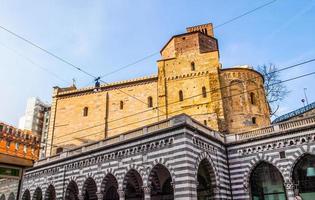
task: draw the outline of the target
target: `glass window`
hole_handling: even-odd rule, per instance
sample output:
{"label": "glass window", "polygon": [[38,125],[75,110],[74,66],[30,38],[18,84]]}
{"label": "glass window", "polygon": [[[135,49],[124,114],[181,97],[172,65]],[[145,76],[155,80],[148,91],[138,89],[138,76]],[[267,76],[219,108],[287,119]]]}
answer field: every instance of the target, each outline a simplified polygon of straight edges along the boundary
{"label": "glass window", "polygon": [[250,180],[250,184],[252,200],[286,200],[286,196],[283,181],[282,175],[280,173],[274,166],[268,163],[264,162],[262,162],[255,168],[251,175]]}
{"label": "glass window", "polygon": [[183,101],[183,93],[181,89],[179,92],[179,101]]}

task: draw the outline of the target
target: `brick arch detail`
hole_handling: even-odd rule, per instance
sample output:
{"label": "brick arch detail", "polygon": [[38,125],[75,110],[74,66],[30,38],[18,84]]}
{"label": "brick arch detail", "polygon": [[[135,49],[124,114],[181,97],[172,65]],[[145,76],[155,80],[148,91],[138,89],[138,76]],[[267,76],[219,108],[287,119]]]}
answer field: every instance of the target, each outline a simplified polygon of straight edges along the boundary
{"label": "brick arch detail", "polygon": [[146,176],[144,181],[145,185],[149,185],[151,180],[148,179],[150,179],[150,175],[155,166],[159,164],[165,167],[169,172],[171,176],[172,181],[174,184],[175,180],[175,173],[171,165],[163,158],[159,158],[157,159],[156,159],[147,167],[146,172]]}
{"label": "brick arch detail", "polygon": [[134,170],[139,174],[142,180],[144,186],[144,177],[146,177],[146,173],[144,168],[142,167],[144,166],[140,166],[135,164],[131,164],[124,168],[122,175],[121,176],[121,178],[119,182],[118,181],[119,187],[122,191],[123,190],[125,186],[125,179],[128,172],[133,169]]}
{"label": "brick arch detail", "polygon": [[273,166],[278,170],[282,177],[284,182],[288,182],[289,179],[288,178],[285,174],[283,170],[277,163],[275,159],[267,155],[263,154],[264,155],[261,154],[257,155],[249,161],[249,167],[248,165],[246,172],[245,170],[243,181],[244,185],[243,186],[245,190],[246,191],[248,192],[250,181],[250,177],[253,171],[256,167],[258,165],[262,162],[265,162],[272,165]]}
{"label": "brick arch detail", "polygon": [[300,151],[296,151],[293,156],[294,161],[292,162],[289,173],[290,178],[293,178],[294,169],[295,167],[298,163],[304,156],[309,155],[315,156],[315,147],[312,147],[308,145],[306,146],[302,146],[304,147],[300,148]]}
{"label": "brick arch detail", "polygon": [[202,160],[206,159],[210,164],[213,172],[214,174],[214,182],[216,186],[219,186],[220,184],[220,180],[217,169],[212,159],[210,154],[206,152],[202,152],[198,157],[196,161],[195,170],[195,180],[197,184],[198,168]]}
{"label": "brick arch detail", "polygon": [[111,168],[107,169],[106,168],[104,175],[101,180],[102,180],[99,191],[102,192],[103,192],[106,186],[107,182],[106,183],[105,179],[108,175],[112,175],[115,178],[118,185],[119,187],[118,177],[119,177],[116,171],[117,170],[115,170]]}

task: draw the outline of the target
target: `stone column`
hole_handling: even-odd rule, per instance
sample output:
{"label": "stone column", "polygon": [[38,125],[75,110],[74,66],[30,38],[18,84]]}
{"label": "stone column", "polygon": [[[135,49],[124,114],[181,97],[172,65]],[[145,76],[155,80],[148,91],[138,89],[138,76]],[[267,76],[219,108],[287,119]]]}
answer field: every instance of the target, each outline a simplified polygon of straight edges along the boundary
{"label": "stone column", "polygon": [[119,200],[125,200],[125,191],[123,189],[119,189],[118,192],[119,196]]}
{"label": "stone column", "polygon": [[98,193],[96,194],[98,199],[99,200],[103,200],[103,193]]}
{"label": "stone column", "polygon": [[286,180],[284,184],[285,188],[287,197],[287,200],[295,200],[294,189],[294,185],[292,181],[291,180],[287,180],[287,182]]}
{"label": "stone column", "polygon": [[151,188],[149,186],[145,186],[143,187],[144,195],[144,200],[150,200],[151,198]]}

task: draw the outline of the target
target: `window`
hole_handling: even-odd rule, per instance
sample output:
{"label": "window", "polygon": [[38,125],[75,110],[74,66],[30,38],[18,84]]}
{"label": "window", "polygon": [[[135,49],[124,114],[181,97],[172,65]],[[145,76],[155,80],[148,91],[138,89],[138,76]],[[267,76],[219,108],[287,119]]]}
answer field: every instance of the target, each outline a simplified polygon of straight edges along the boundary
{"label": "window", "polygon": [[83,111],[83,115],[84,117],[88,116],[88,107],[84,107]]}
{"label": "window", "polygon": [[191,62],[191,70],[194,71],[195,71],[195,63],[193,62]]}
{"label": "window", "polygon": [[153,107],[153,99],[150,95],[148,98],[148,106],[149,108]]}
{"label": "window", "polygon": [[256,117],[252,117],[252,124],[256,124]]}
{"label": "window", "polygon": [[254,93],[252,91],[250,94],[250,100],[252,105],[256,105],[256,98]]}
{"label": "window", "polygon": [[122,110],[124,106],[124,102],[122,101],[120,101],[120,109]]}
{"label": "window", "polygon": [[19,143],[17,141],[15,144],[15,149],[18,150],[19,148]]}
{"label": "window", "polygon": [[63,152],[63,148],[62,147],[58,147],[56,150],[56,154],[62,153]]}
{"label": "window", "polygon": [[202,95],[205,99],[207,96],[207,94],[206,87],[202,87]]}
{"label": "window", "polygon": [[0,125],[0,133],[3,129],[3,125]]}
{"label": "window", "polygon": [[183,101],[183,93],[181,89],[179,92],[179,101]]}
{"label": "window", "polygon": [[204,120],[204,125],[208,126],[207,125],[207,120]]}

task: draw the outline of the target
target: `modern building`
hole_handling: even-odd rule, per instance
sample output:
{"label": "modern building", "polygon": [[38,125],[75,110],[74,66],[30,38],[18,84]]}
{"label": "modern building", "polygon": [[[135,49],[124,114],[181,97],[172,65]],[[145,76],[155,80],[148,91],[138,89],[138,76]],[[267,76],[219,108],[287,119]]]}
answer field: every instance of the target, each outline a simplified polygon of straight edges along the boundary
{"label": "modern building", "polygon": [[[33,168],[27,170],[23,178],[21,200],[53,200],[57,199],[76,200],[80,199],[89,200],[150,200],[170,199],[183,200],[229,199],[238,200],[294,200],[296,196],[300,196],[305,200],[315,200],[315,115],[311,114],[303,117],[270,124],[269,107],[265,97],[262,75],[248,67],[237,67],[223,69],[219,61],[218,41],[214,38],[211,24],[187,28],[187,33],[173,36],[161,50],[162,59],[158,61],[158,75],[139,79],[81,89],[73,88],[54,88],[49,127],[47,157],[38,161]],[[85,140],[94,142],[84,144]]]}
{"label": "modern building", "polygon": [[40,158],[44,158],[46,153],[48,132],[49,123],[50,111],[50,105],[46,103],[45,103],[38,98],[34,97],[32,97],[27,100],[27,104],[25,112],[25,115],[20,118],[19,123],[19,128],[24,130],[28,130],[32,132],[32,134],[41,140],[41,145]]}
{"label": "modern building", "polygon": [[38,160],[39,144],[39,139],[32,135],[30,131],[21,130],[7,124],[0,122],[0,195],[0,199],[8,200],[6,199],[15,200],[19,193],[19,186],[24,172],[26,168],[32,167],[35,161]]}
{"label": "modern building", "polygon": [[211,23],[188,28],[186,33],[173,36],[164,46],[161,51],[161,59],[157,61],[158,74],[147,77],[101,85],[97,88],[93,87],[78,89],[72,86],[68,88],[55,87],[53,94],[48,141],[51,145],[47,152],[47,156],[54,155],[66,149],[77,147],[87,142],[96,141],[115,136],[124,132],[166,119],[179,114],[185,113],[205,125],[214,130],[226,133],[236,133],[256,129],[270,124],[269,107],[265,95],[262,75],[248,66],[238,66],[223,69],[219,59],[220,57],[217,40],[214,36]]}

